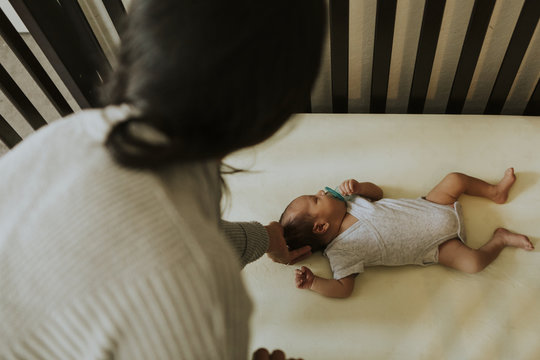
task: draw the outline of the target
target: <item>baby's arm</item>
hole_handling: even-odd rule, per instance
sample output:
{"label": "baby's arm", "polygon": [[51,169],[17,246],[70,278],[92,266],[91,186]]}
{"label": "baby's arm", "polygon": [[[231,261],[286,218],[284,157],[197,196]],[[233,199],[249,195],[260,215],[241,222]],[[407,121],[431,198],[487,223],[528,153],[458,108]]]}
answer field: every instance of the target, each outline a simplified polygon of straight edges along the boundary
{"label": "baby's arm", "polygon": [[341,194],[345,196],[350,195],[358,195],[369,199],[375,201],[379,200],[383,198],[383,192],[381,188],[374,184],[370,182],[363,182],[361,183],[356,180],[352,179],[348,179],[343,182],[339,187]]}
{"label": "baby's arm", "polygon": [[339,298],[345,298],[351,295],[354,288],[354,279],[357,274],[353,274],[338,280],[322,278],[313,274],[309,268],[302,266],[302,269],[296,269],[296,274],[295,278],[297,287],[301,289],[310,289],[324,296]]}

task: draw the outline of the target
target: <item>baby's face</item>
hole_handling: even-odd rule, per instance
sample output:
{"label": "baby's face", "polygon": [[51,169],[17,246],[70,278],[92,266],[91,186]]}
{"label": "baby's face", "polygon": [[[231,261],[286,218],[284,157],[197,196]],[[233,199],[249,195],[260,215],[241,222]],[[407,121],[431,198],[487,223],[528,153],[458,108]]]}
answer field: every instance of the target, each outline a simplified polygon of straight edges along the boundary
{"label": "baby's face", "polygon": [[297,198],[289,205],[285,221],[289,217],[294,217],[300,214],[307,214],[317,220],[322,220],[327,221],[335,217],[337,213],[340,213],[346,210],[346,204],[342,201],[339,200],[328,194],[325,191],[321,190],[314,195],[304,195]]}

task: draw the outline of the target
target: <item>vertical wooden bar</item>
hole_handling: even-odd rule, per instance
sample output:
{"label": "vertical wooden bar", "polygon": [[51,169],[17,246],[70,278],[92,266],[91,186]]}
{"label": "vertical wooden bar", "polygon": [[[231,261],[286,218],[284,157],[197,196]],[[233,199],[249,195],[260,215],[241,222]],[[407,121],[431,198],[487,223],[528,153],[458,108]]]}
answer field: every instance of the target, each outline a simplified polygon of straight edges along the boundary
{"label": "vertical wooden bar", "polygon": [[121,0],[103,0],[103,3],[117,31],[120,32],[121,24],[122,26],[122,21],[126,15],[126,11],[124,6]]}
{"label": "vertical wooden bar", "polygon": [[461,114],[474,73],[485,37],[495,4],[495,0],[476,0],[472,11],[465,38],[462,48],[451,91],[446,109],[446,113],[455,114]]}
{"label": "vertical wooden bar", "polygon": [[59,91],[37,59],[26,44],[19,33],[18,33],[2,10],[0,8],[0,33],[2,37],[6,42],[34,80],[42,90],[52,104],[62,116],[72,113],[72,109]]}
{"label": "vertical wooden bar", "polygon": [[22,139],[19,135],[1,115],[0,116],[0,140],[6,144],[10,149],[12,148],[21,141],[22,141]]}
{"label": "vertical wooden bar", "polygon": [[349,0],[330,0],[330,6],[329,10],[330,16],[330,31],[331,53],[331,68],[333,113],[348,113],[348,78],[349,56]]}
{"label": "vertical wooden bar", "polygon": [[508,46],[494,85],[484,112],[486,114],[500,114],[513,83],[538,22],[540,17],[540,0],[526,0],[523,6],[515,28]]}
{"label": "vertical wooden bar", "polygon": [[0,87],[8,98],[24,117],[26,120],[35,130],[47,124],[45,120],[19,87],[9,74],[4,67],[0,63]]}
{"label": "vertical wooden bar", "polygon": [[530,98],[524,111],[523,115],[536,116],[540,116],[540,80],[539,80],[536,85],[535,89],[532,94]]}
{"label": "vertical wooden bar", "polygon": [[394,31],[397,0],[378,0],[377,3],[373,59],[371,88],[370,113],[384,113],[386,105],[390,66],[392,50],[393,36]]}
{"label": "vertical wooden bar", "polygon": [[10,2],[70,92],[81,107],[99,106],[100,102],[97,90],[111,67],[87,21],[77,1],[69,0],[10,0]]}
{"label": "vertical wooden bar", "polygon": [[417,53],[407,112],[410,113],[423,113],[425,101],[430,79],[442,21],[446,0],[426,0],[424,10],[418,48]]}

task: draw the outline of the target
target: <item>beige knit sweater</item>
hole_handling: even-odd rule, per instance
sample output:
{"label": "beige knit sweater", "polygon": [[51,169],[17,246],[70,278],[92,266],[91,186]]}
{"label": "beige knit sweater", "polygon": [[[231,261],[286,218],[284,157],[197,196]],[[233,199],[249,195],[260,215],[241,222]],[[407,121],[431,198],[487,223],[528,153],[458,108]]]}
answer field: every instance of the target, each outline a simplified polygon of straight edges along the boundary
{"label": "beige knit sweater", "polygon": [[102,145],[110,124],[123,118],[127,110],[122,106],[103,110],[87,110],[58,121],[37,132],[0,159],[0,359],[242,359],[247,357],[248,326],[251,304],[239,275],[242,265],[261,256],[268,246],[268,237],[259,223],[221,223],[228,238],[220,228],[220,189],[217,163],[213,162],[179,166],[160,172],[127,170],[114,163]]}

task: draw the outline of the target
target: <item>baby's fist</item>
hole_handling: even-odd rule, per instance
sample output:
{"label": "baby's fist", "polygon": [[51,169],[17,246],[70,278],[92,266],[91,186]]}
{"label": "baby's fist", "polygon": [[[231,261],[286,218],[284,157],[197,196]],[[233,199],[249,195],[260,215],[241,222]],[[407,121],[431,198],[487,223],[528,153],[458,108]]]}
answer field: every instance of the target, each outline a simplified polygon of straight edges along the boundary
{"label": "baby's fist", "polygon": [[314,279],[314,275],[310,269],[304,266],[303,265],[301,269],[296,269],[295,272],[295,280],[297,288],[304,289],[310,289],[312,285]]}
{"label": "baby's fist", "polygon": [[342,195],[344,195],[344,196],[357,194],[359,190],[359,182],[354,179],[348,179],[343,182],[339,187],[339,189]]}

